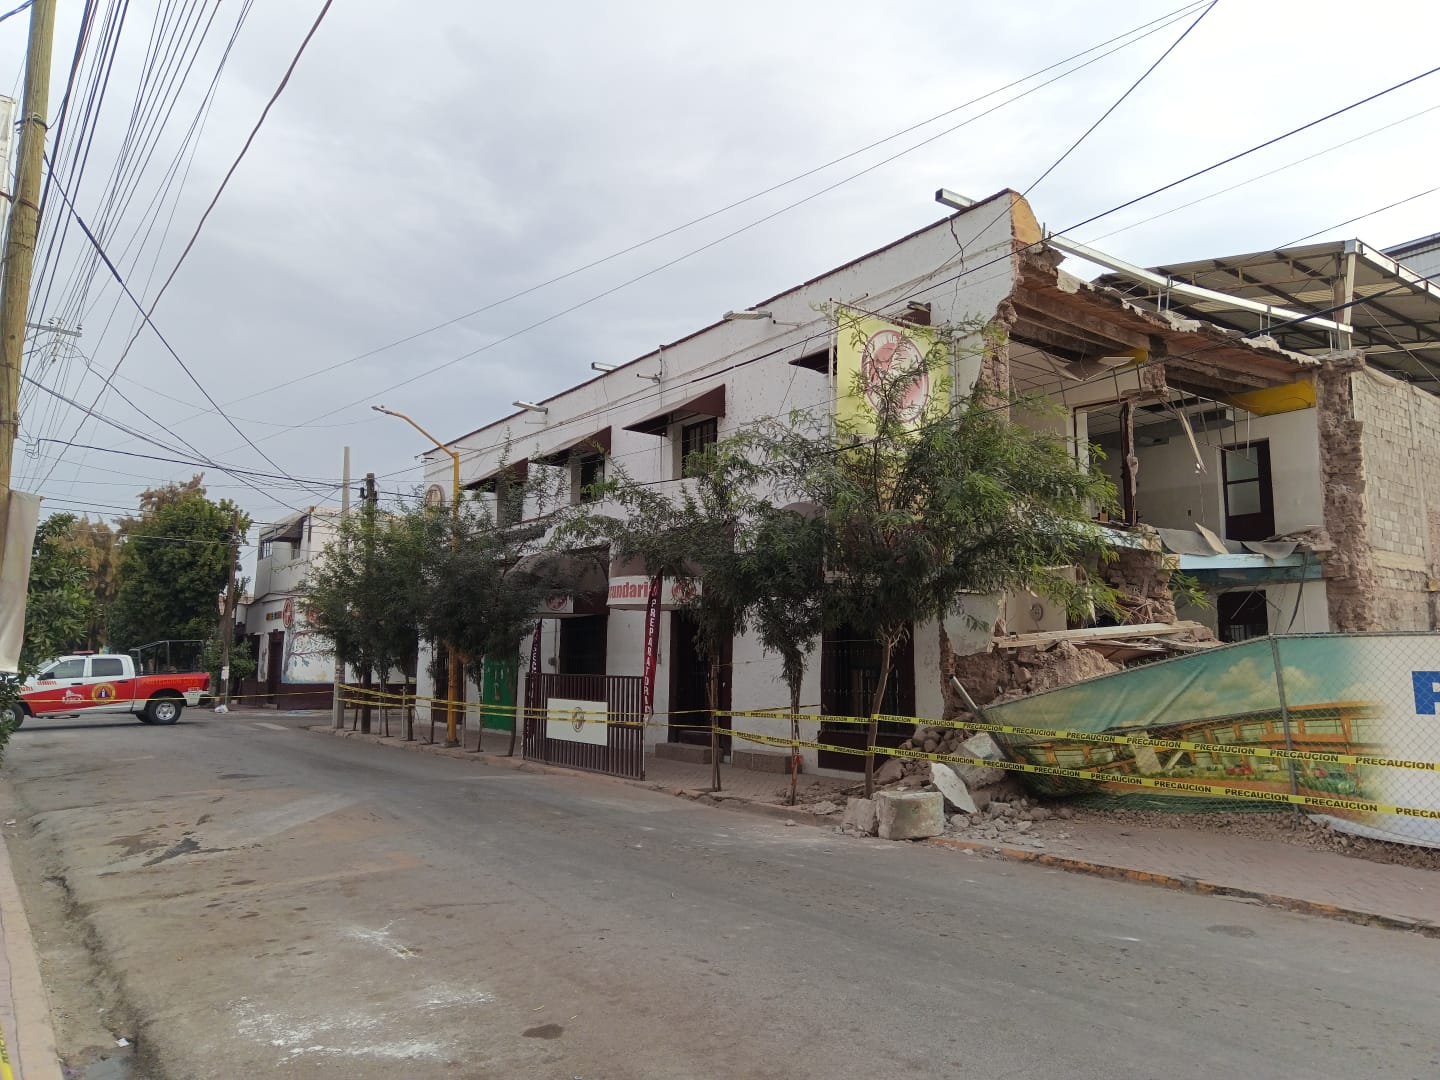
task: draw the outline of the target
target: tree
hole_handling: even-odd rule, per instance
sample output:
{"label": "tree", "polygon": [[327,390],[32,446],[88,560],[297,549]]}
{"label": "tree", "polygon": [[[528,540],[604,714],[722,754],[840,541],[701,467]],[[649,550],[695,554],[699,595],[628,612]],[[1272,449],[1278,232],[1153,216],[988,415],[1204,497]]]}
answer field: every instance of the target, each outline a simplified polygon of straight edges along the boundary
{"label": "tree", "polygon": [[94,602],[91,606],[86,635],[85,648],[97,651],[109,645],[109,617],[117,592],[120,542],[118,531],[102,519],[91,520],[88,516],[82,516],[75,521],[68,534],[67,543],[81,554],[89,574],[89,586]]}
{"label": "tree", "polygon": [[[895,649],[914,624],[941,619],[959,609],[963,597],[1027,590],[1051,597],[1077,613],[1113,603],[1110,591],[1096,582],[1073,582],[1062,570],[1107,553],[1101,534],[1088,523],[1094,508],[1114,505],[1114,487],[1097,471],[1078,466],[1061,439],[1009,422],[1009,397],[986,386],[963,400],[949,396],[948,373],[955,332],[934,332],[933,347],[913,360],[870,369],[865,385],[853,387],[854,409],[838,414],[833,423],[796,414],[789,425],[772,425],[755,441],[784,490],[819,507],[825,531],[824,622],[829,627],[848,626],[879,643],[880,675],[869,713],[868,746],[874,748]],[[874,750],[866,755],[866,794],[874,793]]]}
{"label": "tree", "polygon": [[207,639],[214,631],[221,595],[228,579],[228,548],[233,528],[248,529],[249,518],[229,500],[212,501],[207,497],[199,474],[187,482],[149,490],[141,495],[139,516],[122,520],[120,527],[122,542],[118,570],[119,582],[110,621],[111,642],[127,649],[157,639]]}
{"label": "tree", "polygon": [[[69,514],[56,514],[43,521],[37,528],[33,545],[23,641],[17,680],[0,679],[0,713],[18,708],[20,685],[48,659],[83,647],[94,601],[90,588],[90,576],[83,556],[71,541],[77,518]],[[0,731],[0,748],[9,733]]]}
{"label": "tree", "polygon": [[[812,504],[781,508],[762,500],[755,502],[738,552],[751,603],[750,622],[765,649],[780,656],[790,702],[791,740],[798,744],[800,700],[807,664],[824,626],[824,610],[826,531],[824,518]],[[796,802],[800,758],[797,745],[792,751],[789,805]]]}
{"label": "tree", "polygon": [[[380,514],[373,502],[366,502],[359,511],[341,520],[334,538],[313,563],[298,597],[309,622],[332,643],[338,681],[347,667],[358,671],[363,688],[368,691],[378,673],[382,682],[392,667],[409,663],[405,674],[412,672],[418,612],[417,567],[409,561],[416,541],[412,534],[429,526],[434,515],[424,510],[396,516]],[[372,694],[361,693],[360,730],[371,731]]]}
{"label": "tree", "polygon": [[[545,522],[500,525],[486,504],[474,498],[462,503],[453,525],[449,514],[437,514],[438,527],[433,527],[419,586],[423,591],[420,630],[427,639],[453,646],[478,683],[482,678],[481,665],[487,655],[502,664],[517,656],[520,639],[531,630],[548,597],[567,589],[568,576],[574,569],[561,554],[544,550]],[[497,499],[521,499],[520,485],[508,490],[503,483]],[[514,755],[516,730],[512,727],[508,754]],[[449,540],[453,526],[457,542]]]}
{"label": "tree", "polygon": [[620,470],[597,491],[609,507],[608,513],[592,509],[597,503],[577,512],[558,529],[558,541],[606,542],[612,559],[639,560],[648,573],[688,585],[682,607],[693,618],[695,651],[707,661],[707,698],[710,716],[713,789],[721,787],[718,711],[723,645],[743,630],[757,590],[765,585],[741,554],[745,533],[754,516],[767,468],[748,453],[749,443],[730,439],[689,455],[683,464],[687,479],[672,493],[638,482]]}

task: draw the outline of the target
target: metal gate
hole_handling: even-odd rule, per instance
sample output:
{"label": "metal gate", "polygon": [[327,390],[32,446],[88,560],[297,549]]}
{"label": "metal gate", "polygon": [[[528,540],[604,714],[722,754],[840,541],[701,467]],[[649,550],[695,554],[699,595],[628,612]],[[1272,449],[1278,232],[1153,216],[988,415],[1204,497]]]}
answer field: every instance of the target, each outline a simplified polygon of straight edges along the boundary
{"label": "metal gate", "polygon": [[[645,732],[641,710],[642,676],[580,675],[529,673],[526,677],[526,702],[522,756],[528,760],[634,779],[644,779]],[[552,698],[607,702],[608,723],[604,744],[550,738],[546,736],[548,705]]]}

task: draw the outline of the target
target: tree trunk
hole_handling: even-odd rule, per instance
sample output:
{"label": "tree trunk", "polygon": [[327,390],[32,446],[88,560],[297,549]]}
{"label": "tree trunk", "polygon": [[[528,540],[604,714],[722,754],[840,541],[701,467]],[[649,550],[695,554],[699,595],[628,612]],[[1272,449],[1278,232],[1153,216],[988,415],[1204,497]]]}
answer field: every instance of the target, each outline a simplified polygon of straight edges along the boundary
{"label": "tree trunk", "polygon": [[874,753],[872,749],[876,744],[878,737],[878,715],[882,707],[888,685],[894,644],[894,639],[888,636],[881,641],[881,659],[880,672],[875,697],[872,704],[868,726],[867,749],[865,760],[865,798],[872,798],[874,793]]}
{"label": "tree trunk", "polygon": [[801,758],[799,744],[799,709],[802,688],[798,679],[790,685],[791,737],[792,741],[790,769],[791,780],[788,805],[795,805],[797,800],[798,775]]}
{"label": "tree trunk", "polygon": [[362,678],[362,700],[360,708],[360,733],[370,734],[372,729],[372,717],[371,694],[373,687],[373,672],[368,665],[363,669]]}
{"label": "tree trunk", "polygon": [[405,686],[402,690],[402,706],[404,710],[404,741],[415,741],[414,726],[414,713],[415,703],[414,696],[408,693],[409,680],[408,677]]}
{"label": "tree trunk", "polygon": [[714,649],[709,659],[707,692],[710,714],[710,741],[712,761],[712,791],[721,791],[720,747],[718,705],[718,691],[720,660],[719,649]]}

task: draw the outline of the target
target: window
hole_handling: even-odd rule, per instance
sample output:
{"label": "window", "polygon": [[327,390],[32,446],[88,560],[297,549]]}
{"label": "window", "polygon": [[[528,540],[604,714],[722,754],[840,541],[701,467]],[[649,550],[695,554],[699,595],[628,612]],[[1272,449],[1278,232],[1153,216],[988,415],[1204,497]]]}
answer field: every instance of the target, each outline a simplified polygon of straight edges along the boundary
{"label": "window", "polygon": [[1275,524],[1270,457],[1268,441],[1260,441],[1226,448],[1222,453],[1226,521],[1225,534],[1228,540],[1264,540],[1275,534]]}
{"label": "window", "polygon": [[692,460],[696,454],[703,452],[706,448],[715,444],[718,440],[718,420],[712,417],[698,422],[681,426],[681,478],[693,476]]}
{"label": "window", "polygon": [[603,455],[592,455],[581,459],[577,465],[574,503],[585,503],[594,500],[593,488],[605,480],[605,459]]}
{"label": "window", "polygon": [[120,677],[124,675],[123,661],[117,657],[97,657],[90,660],[90,674],[95,677]]}
{"label": "window", "polygon": [[43,677],[53,680],[70,680],[84,678],[85,660],[81,659],[67,659],[56,663]]}
{"label": "window", "polygon": [[1266,595],[1264,590],[1246,590],[1220,594],[1216,606],[1219,638],[1223,642],[1232,643],[1264,636],[1269,633],[1269,625]]}
{"label": "window", "polygon": [[272,552],[273,540],[269,539],[260,541],[258,558],[262,560],[270,558]]}

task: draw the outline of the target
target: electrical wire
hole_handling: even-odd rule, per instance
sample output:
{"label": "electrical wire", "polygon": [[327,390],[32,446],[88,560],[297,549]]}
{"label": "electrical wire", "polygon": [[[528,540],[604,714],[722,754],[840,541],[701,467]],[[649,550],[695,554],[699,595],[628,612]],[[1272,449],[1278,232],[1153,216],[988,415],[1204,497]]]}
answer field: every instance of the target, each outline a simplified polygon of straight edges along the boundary
{"label": "electrical wire", "polygon": [[[1144,34],[970,118],[782,208],[599,295],[519,332],[524,333],[653,275],[800,206],[986,116],[1163,29],[1191,13],[1199,4],[1190,4],[973,99],[790,178],[587,263],[442,322],[297,377],[270,386],[227,402],[231,405],[269,394],[403,345],[523,297],[645,247],[756,200],[919,129],[1144,30]],[[182,418],[177,424],[209,414],[207,410]]]}

